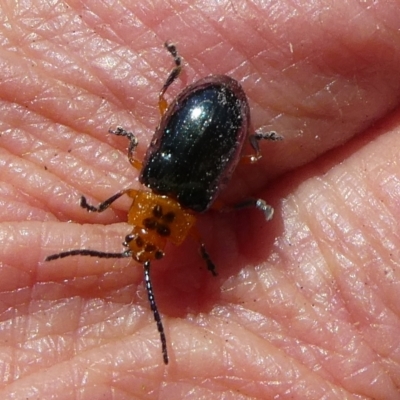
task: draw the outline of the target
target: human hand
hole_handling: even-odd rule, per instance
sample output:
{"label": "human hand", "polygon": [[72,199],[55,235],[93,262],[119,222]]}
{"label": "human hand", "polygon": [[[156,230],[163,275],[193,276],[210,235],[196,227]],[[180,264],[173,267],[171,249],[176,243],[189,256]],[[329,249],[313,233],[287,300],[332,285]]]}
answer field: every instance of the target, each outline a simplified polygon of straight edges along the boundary
{"label": "human hand", "polygon": [[[1,203],[0,296],[2,306],[0,329],[2,380],[1,398],[173,398],[202,398],[399,399],[399,238],[397,222],[399,213],[399,54],[399,5],[355,3],[342,5],[275,3],[267,7],[252,3],[178,3],[92,4],[58,3],[54,6],[38,0],[29,9],[5,4],[0,8],[2,49],[0,84],[2,99],[0,138]],[[286,138],[282,143],[261,143],[263,158],[257,165],[241,166],[237,170],[223,198],[233,200],[256,194],[275,206],[275,219],[265,224],[257,211],[243,210],[228,215],[213,213],[201,217],[200,229],[218,270],[218,278],[210,276],[191,241],[176,249],[169,246],[166,258],[153,266],[153,285],[167,336],[171,364],[164,366],[157,332],[142,283],[142,268],[137,263],[76,257],[45,264],[45,256],[76,247],[118,252],[128,228],[124,223],[129,202],[123,199],[104,214],[90,214],[78,207],[81,194],[98,203],[124,187],[138,187],[137,173],[126,161],[126,140],[106,134],[108,129],[121,124],[139,137],[138,158],[142,156],[158,123],[157,95],[173,63],[161,44],[168,39],[176,41],[186,66],[170,95],[208,73],[226,73],[241,82],[249,98],[254,128],[277,131]]]}

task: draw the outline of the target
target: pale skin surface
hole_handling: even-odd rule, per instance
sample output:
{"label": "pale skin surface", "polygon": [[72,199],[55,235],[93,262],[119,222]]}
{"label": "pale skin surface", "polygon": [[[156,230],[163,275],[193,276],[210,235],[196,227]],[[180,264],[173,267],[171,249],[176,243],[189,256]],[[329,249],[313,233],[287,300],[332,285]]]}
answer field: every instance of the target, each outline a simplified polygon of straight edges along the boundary
{"label": "pale skin surface", "polygon": [[[54,3],[36,0],[26,9],[12,1],[0,1],[0,67],[0,211],[0,354],[1,398],[26,399],[400,399],[400,139],[400,2],[343,2],[339,9],[323,1],[296,7],[293,2],[273,2],[271,6],[238,2],[167,3],[74,1]],[[187,84],[210,73],[225,73],[239,80],[248,94],[254,126],[277,131],[286,138],[283,142],[261,144],[264,157],[257,166],[239,166],[223,199],[229,202],[255,194],[275,206],[275,219],[266,224],[257,211],[245,210],[229,214],[210,213],[198,225],[220,274],[213,279],[198,254],[195,242],[188,240],[181,248],[168,247],[165,260],[152,264],[153,285],[167,335],[170,363],[167,368],[162,361],[159,339],[142,283],[142,267],[134,262],[78,257],[44,263],[45,256],[78,247],[117,252],[129,227],[124,223],[129,200],[121,200],[103,214],[90,214],[78,206],[82,193],[95,205],[125,187],[138,188],[137,173],[126,161],[126,140],[106,134],[108,129],[121,125],[135,132],[139,140],[138,158],[142,157],[158,121],[157,95],[173,63],[161,44],[167,39],[174,40],[185,61],[185,71],[169,93],[174,95]]]}

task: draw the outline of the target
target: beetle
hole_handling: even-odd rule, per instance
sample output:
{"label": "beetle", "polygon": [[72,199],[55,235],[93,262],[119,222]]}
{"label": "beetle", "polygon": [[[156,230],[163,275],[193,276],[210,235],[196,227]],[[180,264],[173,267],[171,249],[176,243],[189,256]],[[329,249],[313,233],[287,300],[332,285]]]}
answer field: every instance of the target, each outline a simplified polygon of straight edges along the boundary
{"label": "beetle", "polygon": [[[123,245],[125,250],[119,253],[110,253],[87,249],[78,249],[62,252],[48,256],[44,261],[50,261],[71,256],[92,256],[102,258],[123,258],[130,257],[143,265],[145,286],[150,304],[160,337],[164,364],[169,363],[165,333],[154,295],[150,274],[151,261],[163,258],[167,240],[179,246],[189,234],[199,238],[195,231],[196,214],[205,212],[215,206],[215,201],[219,193],[229,180],[239,161],[254,163],[261,158],[259,141],[264,139],[275,141],[283,139],[275,132],[255,132],[249,135],[250,123],[250,113],[247,98],[240,84],[232,78],[225,75],[210,75],[186,87],[169,105],[164,96],[168,88],[178,77],[182,69],[182,61],[174,44],[166,42],[165,47],[173,58],[175,65],[160,91],[158,101],[161,119],[142,163],[134,157],[134,151],[138,144],[138,140],[133,133],[119,127],[108,132],[129,139],[128,158],[133,167],[140,170],[139,180],[147,190],[123,189],[97,206],[90,205],[83,195],[80,200],[80,206],[91,212],[103,212],[116,200],[123,195],[128,195],[133,201],[128,213],[128,224],[132,226],[132,231],[125,238]],[[231,207],[221,208],[225,210],[254,206],[263,212],[266,220],[271,220],[274,209],[262,199],[248,199]],[[212,274],[216,275],[215,267],[204,245],[200,240],[200,253]],[[247,137],[256,154],[249,156],[242,156],[242,147]]]}

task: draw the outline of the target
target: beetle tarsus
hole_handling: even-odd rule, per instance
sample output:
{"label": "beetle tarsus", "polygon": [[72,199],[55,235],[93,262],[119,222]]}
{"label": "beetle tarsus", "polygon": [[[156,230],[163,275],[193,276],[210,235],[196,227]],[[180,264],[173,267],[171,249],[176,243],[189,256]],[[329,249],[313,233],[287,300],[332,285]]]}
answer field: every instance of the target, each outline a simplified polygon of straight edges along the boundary
{"label": "beetle tarsus", "polygon": [[257,130],[254,134],[253,136],[255,136],[256,140],[264,140],[279,141],[283,140],[283,136],[279,135],[278,133],[274,131],[268,132],[262,132]]}
{"label": "beetle tarsus", "polygon": [[254,207],[259,210],[263,212],[264,215],[266,220],[268,221],[272,219],[274,212],[274,211],[273,207],[269,205],[262,199],[251,198],[236,204],[231,208],[227,208],[222,210],[223,211],[231,211],[232,208],[236,209],[240,209],[245,208]]}
{"label": "beetle tarsus", "polygon": [[161,115],[163,115],[168,107],[168,104],[164,97],[164,95],[170,85],[177,79],[181,72],[182,68],[182,58],[180,57],[174,44],[169,42],[165,42],[165,47],[172,56],[174,60],[175,66],[167,78],[159,94],[159,107]]}
{"label": "beetle tarsus", "polygon": [[131,132],[126,130],[120,126],[118,126],[115,130],[109,129],[109,133],[114,135],[119,136],[127,137],[131,143],[132,145],[136,147],[138,143],[138,141],[135,135]]}
{"label": "beetle tarsus", "polygon": [[167,41],[164,45],[165,47],[172,56],[176,65],[176,67],[181,67],[182,63],[182,59],[179,55],[177,51],[176,45],[174,43]]}
{"label": "beetle tarsus", "polygon": [[213,276],[217,276],[219,274],[217,274],[215,265],[211,259],[203,243],[201,243],[200,246],[200,252],[203,259],[206,263],[207,265],[207,269],[211,272]]}
{"label": "beetle tarsus", "polygon": [[272,219],[273,217],[274,212],[274,208],[266,203],[263,199],[256,199],[255,206],[257,209],[263,212],[266,220],[268,221]]}
{"label": "beetle tarsus", "polygon": [[262,156],[260,151],[259,142],[260,140],[264,140],[277,141],[283,140],[283,136],[279,135],[276,131],[266,132],[257,131],[253,134],[249,135],[249,140],[251,145],[255,152],[255,154],[256,155],[250,156],[250,162],[253,163],[259,160]]}
{"label": "beetle tarsus", "polygon": [[[117,136],[121,136],[126,137],[129,141],[128,153],[128,157],[132,164],[133,157],[133,153],[136,148],[138,145],[138,140],[134,134],[133,132],[128,131],[123,128],[119,126],[115,130],[109,129],[109,133]],[[137,167],[136,165],[133,166]]]}

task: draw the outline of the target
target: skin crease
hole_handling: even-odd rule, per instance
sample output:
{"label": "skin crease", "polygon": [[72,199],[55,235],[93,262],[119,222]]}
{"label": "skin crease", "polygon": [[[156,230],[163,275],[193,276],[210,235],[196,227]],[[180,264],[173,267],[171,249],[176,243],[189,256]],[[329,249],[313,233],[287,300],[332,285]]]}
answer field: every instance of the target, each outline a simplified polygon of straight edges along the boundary
{"label": "skin crease", "polygon": [[[0,367],[1,399],[400,399],[400,227],[400,108],[400,2],[245,2],[83,1],[51,2],[34,0],[29,4],[0,0],[0,177]],[[225,214],[209,213],[199,219],[199,229],[219,272],[213,279],[198,254],[197,243],[189,239],[179,249],[169,245],[165,259],[153,264],[152,274],[155,293],[166,331],[170,362],[167,368],[162,361],[159,338],[142,283],[142,267],[130,260],[106,260],[78,257],[44,263],[45,256],[70,249],[85,248],[118,252],[129,227],[124,223],[129,201],[123,198],[103,214],[90,214],[78,206],[82,193],[95,205],[125,187],[138,188],[137,172],[126,162],[127,141],[107,134],[108,129],[120,125],[135,132],[140,142],[137,153],[140,160],[159,120],[156,96],[173,64],[162,43],[173,39],[185,61],[184,73],[167,94],[174,97],[185,85],[211,73],[228,74],[241,82],[248,96],[254,127],[277,131],[286,138],[282,143],[260,143],[264,157],[257,165],[240,165],[222,197],[227,203],[255,194],[275,206],[275,218],[266,224],[255,209]]]}

